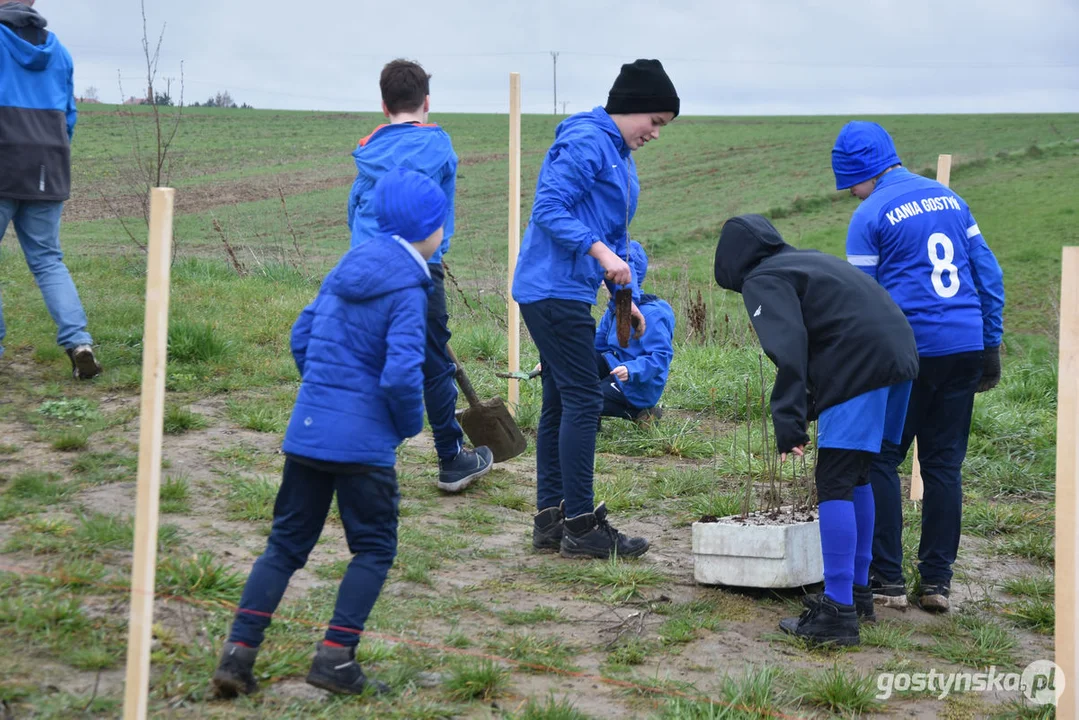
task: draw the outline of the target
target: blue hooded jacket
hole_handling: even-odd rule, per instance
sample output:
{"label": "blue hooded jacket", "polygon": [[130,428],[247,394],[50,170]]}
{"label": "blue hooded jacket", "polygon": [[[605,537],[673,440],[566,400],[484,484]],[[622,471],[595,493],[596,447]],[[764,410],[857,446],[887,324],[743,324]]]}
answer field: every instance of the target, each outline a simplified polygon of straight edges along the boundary
{"label": "blue hooded jacket", "polygon": [[[598,261],[587,254],[593,244],[600,240],[624,260],[627,256],[628,226],[635,214],[640,187],[633,158],[615,123],[601,106],[590,111],[576,114],[560,123],[539,174],[531,217],[517,258],[512,295],[521,305],[547,299],[573,300],[596,304],[598,287],[604,280],[604,270]],[[635,300],[641,296],[635,277],[631,283]]]}
{"label": "blue hooded jacket", "polygon": [[[616,380],[629,403],[640,410],[650,408],[658,404],[664,390],[673,356],[673,339],[676,321],[673,310],[667,302],[653,295],[642,294],[638,306],[645,318],[646,331],[642,337],[631,336],[628,348],[622,348],[618,342],[613,299],[601,320],[595,338],[595,349],[603,355],[610,369],[623,365],[629,373],[628,381]],[[640,244],[634,241],[631,244],[631,265],[639,282],[643,283],[647,270],[648,258]]]}
{"label": "blue hooded jacket", "polygon": [[283,443],[284,452],[324,461],[394,467],[396,446],[422,430],[424,413],[422,365],[425,357],[427,295],[433,285],[423,256],[401,238],[381,232],[347,252],[324,281],[316,299],[304,309],[293,327],[291,341],[292,351],[302,382]]}
{"label": "blue hooded jacket", "polygon": [[401,123],[382,125],[360,141],[352,154],[356,163],[358,174],[351,189],[348,206],[348,223],[352,234],[351,247],[356,246],[379,232],[373,201],[375,183],[393,167],[402,167],[422,173],[438,183],[450,202],[444,225],[443,244],[427,263],[439,264],[443,255],[448,252],[454,231],[454,210],[455,188],[458,159],[448,134],[441,127],[431,124],[422,125]]}
{"label": "blue hooded jacket", "polygon": [[70,55],[54,34],[44,30],[47,21],[29,6],[0,2],[0,197],[20,200],[41,201],[64,201],[70,196],[70,143],[77,118],[73,87],[73,63]]}

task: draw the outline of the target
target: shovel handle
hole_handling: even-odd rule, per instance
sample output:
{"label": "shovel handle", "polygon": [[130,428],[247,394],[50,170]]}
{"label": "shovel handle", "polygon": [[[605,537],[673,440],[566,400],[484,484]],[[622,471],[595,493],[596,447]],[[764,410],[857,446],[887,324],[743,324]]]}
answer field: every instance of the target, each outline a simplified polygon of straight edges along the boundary
{"label": "shovel handle", "polygon": [[464,393],[468,402],[471,407],[476,407],[480,405],[480,401],[467,375],[449,345],[447,343],[446,350],[456,369],[455,374],[455,379],[462,392]]}

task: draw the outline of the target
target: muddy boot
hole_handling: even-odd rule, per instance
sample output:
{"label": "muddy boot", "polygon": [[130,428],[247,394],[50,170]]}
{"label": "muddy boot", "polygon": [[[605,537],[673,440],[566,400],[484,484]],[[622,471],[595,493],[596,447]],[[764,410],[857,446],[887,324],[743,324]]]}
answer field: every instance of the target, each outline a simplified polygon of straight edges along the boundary
{"label": "muddy boot", "polygon": [[873,594],[869,586],[858,585],[856,583],[853,587],[853,597],[859,621],[864,622],[873,623],[878,620],[875,614]]}
{"label": "muddy boot", "polygon": [[377,694],[389,693],[389,687],[383,683],[367,678],[354,657],[355,647],[334,647],[319,643],[306,682],[311,685],[338,694],[360,695],[367,691]]}
{"label": "muddy boot", "polygon": [[102,368],[96,358],[91,345],[83,344],[75,347],[66,349],[66,353],[71,361],[73,378],[79,380],[88,380],[102,373]]}
{"label": "muddy boot", "polygon": [[870,585],[873,597],[876,604],[889,608],[904,610],[908,609],[909,604],[905,584],[902,583],[894,584],[883,583],[874,578],[871,578]]}
{"label": "muddy boot", "polygon": [[546,508],[535,515],[532,539],[533,548],[538,551],[559,551],[563,534],[564,520],[564,501],[557,507]]}
{"label": "muddy boot", "polygon": [[258,652],[258,648],[252,648],[227,641],[224,646],[219,664],[212,678],[212,683],[219,698],[233,698],[239,695],[248,695],[254,693],[258,688],[256,679],[253,674],[253,667]]}
{"label": "muddy boot", "polygon": [[919,604],[922,609],[928,612],[941,613],[945,613],[950,610],[949,589],[948,585],[939,584],[935,585],[926,585],[922,587],[919,596]]}
{"label": "muddy boot", "polygon": [[604,503],[600,503],[592,513],[583,514],[573,518],[566,518],[559,553],[566,558],[578,557],[607,558],[616,555],[620,557],[637,557],[644,554],[650,548],[647,539],[637,537],[631,538],[619,532],[607,522],[607,511]]}
{"label": "muddy boot", "polygon": [[828,644],[846,646],[858,645],[860,641],[858,619],[857,613],[854,605],[841,605],[825,595],[806,596],[803,602],[807,607],[799,618],[788,618],[780,621],[780,627],[783,631],[800,637],[814,644]]}

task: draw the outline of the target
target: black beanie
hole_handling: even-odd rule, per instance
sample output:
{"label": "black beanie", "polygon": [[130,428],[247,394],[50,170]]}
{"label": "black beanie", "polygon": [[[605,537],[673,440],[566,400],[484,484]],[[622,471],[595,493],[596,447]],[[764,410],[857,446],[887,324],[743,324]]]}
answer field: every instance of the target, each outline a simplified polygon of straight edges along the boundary
{"label": "black beanie", "polygon": [[632,63],[623,64],[619,75],[611,88],[605,109],[608,114],[627,114],[671,111],[677,117],[680,105],[675,87],[664,70],[659,60],[639,59]]}

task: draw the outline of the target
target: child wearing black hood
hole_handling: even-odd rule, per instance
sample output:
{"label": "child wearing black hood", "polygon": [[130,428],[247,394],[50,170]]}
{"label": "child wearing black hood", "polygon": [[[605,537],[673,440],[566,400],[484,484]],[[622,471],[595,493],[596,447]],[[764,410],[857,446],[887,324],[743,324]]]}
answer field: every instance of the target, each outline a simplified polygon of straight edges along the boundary
{"label": "child wearing black hood", "polygon": [[900,437],[911,385],[918,372],[918,356],[913,332],[905,316],[882,287],[846,261],[814,250],[800,250],[786,244],[774,226],[761,215],[745,215],[729,219],[722,228],[715,256],[714,274],[718,286],[741,293],[762,348],[778,369],[770,402],[777,446],[783,460],[789,452],[801,456],[809,441],[808,422],[819,419],[816,477],[825,586],[823,594],[805,598],[806,611],[799,617],[780,622],[781,629],[814,642],[854,645],[859,642],[859,620],[874,621],[873,600],[867,583],[873,540],[874,502],[868,479],[869,466],[884,440]]}

